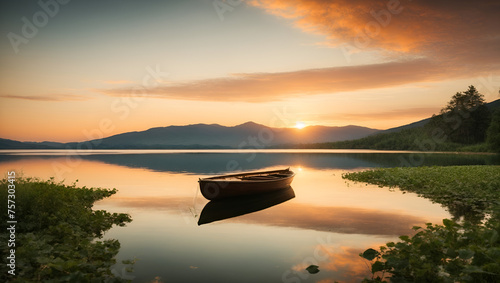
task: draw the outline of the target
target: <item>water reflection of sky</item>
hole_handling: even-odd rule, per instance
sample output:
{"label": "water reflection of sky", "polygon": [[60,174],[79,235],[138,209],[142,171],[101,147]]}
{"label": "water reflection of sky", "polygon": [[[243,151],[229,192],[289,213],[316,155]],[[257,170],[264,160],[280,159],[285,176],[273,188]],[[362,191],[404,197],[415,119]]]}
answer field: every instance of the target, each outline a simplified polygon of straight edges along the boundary
{"label": "water reflection of sky", "polygon": [[[373,156],[322,154],[315,153],[293,154],[280,153],[256,155],[251,163],[246,160],[249,156],[235,153],[215,154],[116,154],[73,157],[45,155],[39,156],[0,155],[0,169],[4,172],[14,169],[19,173],[44,179],[58,175],[70,183],[77,180],[80,186],[116,188],[120,191],[112,197],[98,203],[95,208],[132,214],[133,220],[126,228],[113,228],[105,236],[121,240],[120,259],[137,258],[133,273],[126,275],[138,282],[148,282],[159,276],[163,282],[315,282],[358,281],[367,275],[368,269],[358,254],[369,247],[376,247],[387,242],[396,240],[399,235],[411,233],[411,227],[428,222],[438,223],[449,214],[441,207],[415,195],[369,185],[349,183],[341,178],[344,172],[375,166],[384,166],[397,159],[397,155]],[[260,211],[199,226],[196,219],[208,201],[198,193],[197,179],[211,172],[219,172],[230,159],[248,163],[247,168],[272,169],[290,166],[297,174],[292,185],[296,197],[282,203]],[[312,275],[303,270],[310,264],[319,265],[320,272]],[[119,263],[115,269],[122,270]],[[459,158],[456,162],[465,162]]]}

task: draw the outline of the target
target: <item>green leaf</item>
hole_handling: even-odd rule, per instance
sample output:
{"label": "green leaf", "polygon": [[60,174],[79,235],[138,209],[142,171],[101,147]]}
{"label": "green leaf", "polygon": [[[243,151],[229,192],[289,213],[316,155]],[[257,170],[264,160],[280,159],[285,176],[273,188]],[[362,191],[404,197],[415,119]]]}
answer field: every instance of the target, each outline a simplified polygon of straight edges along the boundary
{"label": "green leaf", "polygon": [[459,257],[466,260],[472,258],[474,255],[474,251],[463,249],[459,250],[458,251]]}
{"label": "green leaf", "polygon": [[307,271],[311,274],[315,274],[319,272],[320,270],[319,271],[319,266],[315,265],[311,265],[307,267],[306,270]]}
{"label": "green leaf", "polygon": [[467,267],[466,265],[463,271],[466,273],[488,273],[486,272],[479,267],[477,266],[472,265],[468,265]]}
{"label": "green leaf", "polygon": [[452,220],[448,219],[443,219],[443,223],[445,227],[450,228],[454,226],[454,222]]}
{"label": "green leaf", "polygon": [[373,263],[371,269],[373,274],[380,271],[383,271],[385,266],[383,265],[385,264],[379,261],[375,261],[377,262]]}
{"label": "green leaf", "polygon": [[489,241],[490,241],[491,244],[497,243],[495,242],[498,240],[498,236],[499,236],[497,231],[493,230],[492,231],[492,235]]}
{"label": "green leaf", "polygon": [[406,235],[402,235],[404,236],[401,236],[398,238],[405,242],[409,242],[410,241],[410,237]]}
{"label": "green leaf", "polygon": [[369,248],[363,252],[362,257],[366,259],[371,261],[372,260],[379,255],[378,251],[375,250],[371,248]]}

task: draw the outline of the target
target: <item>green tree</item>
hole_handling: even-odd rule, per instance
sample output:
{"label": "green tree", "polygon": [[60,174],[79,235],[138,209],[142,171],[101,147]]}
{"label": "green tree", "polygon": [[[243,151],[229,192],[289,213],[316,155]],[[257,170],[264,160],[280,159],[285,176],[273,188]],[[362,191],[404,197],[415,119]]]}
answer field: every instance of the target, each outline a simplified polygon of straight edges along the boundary
{"label": "green tree", "polygon": [[448,103],[441,111],[440,115],[434,115],[431,124],[433,128],[438,127],[442,129],[448,137],[449,141],[464,144],[472,144],[486,141],[486,131],[489,125],[491,119],[491,115],[489,110],[485,104],[484,96],[478,92],[472,84],[465,92],[457,92]]}
{"label": "green tree", "polygon": [[500,153],[500,110],[496,110],[493,115],[490,125],[487,131],[487,143],[490,149],[496,152]]}
{"label": "green tree", "polygon": [[472,84],[467,91],[463,92],[457,92],[448,103],[446,107],[441,110],[441,114],[451,111],[460,111],[469,112],[473,111],[477,108],[485,103],[484,96],[478,92],[476,88]]}

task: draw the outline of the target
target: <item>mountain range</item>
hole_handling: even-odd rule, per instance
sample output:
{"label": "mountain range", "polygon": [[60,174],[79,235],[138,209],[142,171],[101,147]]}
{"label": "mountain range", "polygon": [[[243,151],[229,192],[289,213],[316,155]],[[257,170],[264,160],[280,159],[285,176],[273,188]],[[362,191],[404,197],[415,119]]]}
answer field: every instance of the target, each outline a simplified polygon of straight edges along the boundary
{"label": "mountain range", "polygon": [[[429,122],[431,118],[428,118],[405,125],[385,130],[380,130],[353,125],[341,127],[315,126],[309,126],[302,129],[292,128],[274,128],[252,122],[247,122],[243,124],[231,127],[214,124],[196,124],[181,126],[156,127],[143,131],[128,132],[111,136],[105,138],[79,142],[62,143],[56,142],[23,142],[0,138],[0,149],[163,149],[236,148],[267,148],[272,147],[276,148],[304,144],[322,143],[360,139],[378,133],[389,133],[422,126]],[[500,108],[500,99],[486,104],[490,111]]]}
{"label": "mountain range", "polygon": [[359,126],[329,127],[325,126],[310,126],[302,129],[290,128],[273,128],[252,122],[248,122],[243,124],[231,127],[222,126],[217,124],[195,124],[183,126],[172,126],[151,128],[147,130],[123,133],[104,138],[82,142],[59,143],[55,142],[22,142],[0,138],[0,149],[63,149],[67,148],[118,149],[166,149],[189,148],[259,148],[274,147],[286,144],[304,144],[358,139],[378,132],[378,130]]}

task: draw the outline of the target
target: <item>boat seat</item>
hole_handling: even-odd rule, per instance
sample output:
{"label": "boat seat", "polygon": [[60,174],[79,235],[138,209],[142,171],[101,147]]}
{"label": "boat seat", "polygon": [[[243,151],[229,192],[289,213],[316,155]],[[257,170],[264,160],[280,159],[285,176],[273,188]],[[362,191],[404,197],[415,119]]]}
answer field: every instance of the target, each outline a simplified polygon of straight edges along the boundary
{"label": "boat seat", "polygon": [[242,178],[242,180],[268,180],[277,179],[281,177],[273,176],[250,176]]}
{"label": "boat seat", "polygon": [[271,175],[268,176],[270,176],[282,178],[283,177],[288,177],[291,175],[289,174],[275,174]]}

